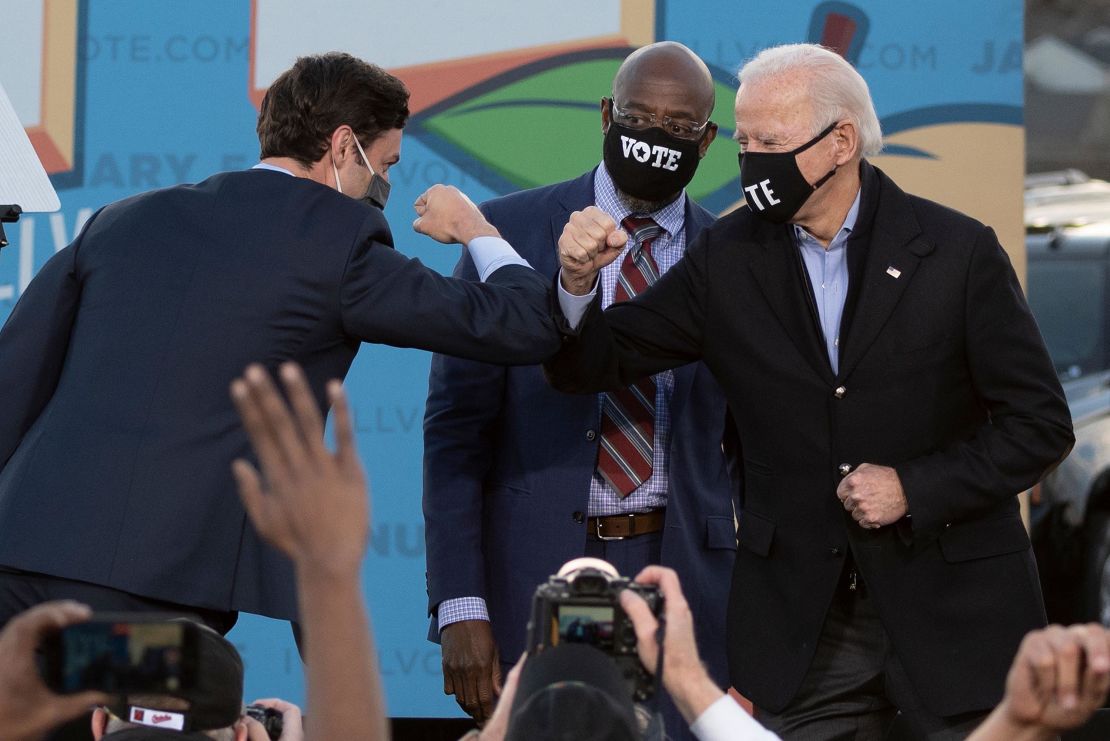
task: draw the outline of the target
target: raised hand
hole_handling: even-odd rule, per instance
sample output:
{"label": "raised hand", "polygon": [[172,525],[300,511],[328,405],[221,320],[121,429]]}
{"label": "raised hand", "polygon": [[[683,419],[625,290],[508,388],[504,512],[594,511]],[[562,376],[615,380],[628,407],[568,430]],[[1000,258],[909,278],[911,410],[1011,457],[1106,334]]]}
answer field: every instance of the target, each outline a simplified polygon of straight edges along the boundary
{"label": "raised hand", "polygon": [[497,230],[486,220],[477,207],[466,195],[453,186],[447,186],[436,184],[425,191],[413,204],[418,217],[413,223],[414,231],[446,244],[456,243],[465,244],[479,236],[500,236]]}
{"label": "raised hand", "polygon": [[558,250],[562,269],[560,278],[564,289],[575,295],[584,295],[593,289],[597,273],[619,256],[629,237],[607,213],[593,205],[581,211],[573,212],[559,239]]}
{"label": "raised hand", "polygon": [[303,566],[357,573],[367,546],[369,522],[366,480],[355,447],[349,411],[342,386],[337,380],[328,384],[328,394],[334,410],[336,453],[329,452],[323,440],[323,419],[300,367],[288,362],[279,369],[289,400],[288,406],[262,366],[252,365],[231,385],[231,395],[258,456],[262,474],[245,460],[235,460],[233,470],[244,506],[259,533],[292,558],[299,568]]}

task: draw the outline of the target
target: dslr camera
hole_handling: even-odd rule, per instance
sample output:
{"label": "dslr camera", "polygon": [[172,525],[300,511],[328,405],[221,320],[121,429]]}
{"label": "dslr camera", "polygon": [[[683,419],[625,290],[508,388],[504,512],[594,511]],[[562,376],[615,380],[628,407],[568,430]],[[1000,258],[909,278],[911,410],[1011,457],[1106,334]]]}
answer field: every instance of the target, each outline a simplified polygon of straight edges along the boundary
{"label": "dslr camera", "polygon": [[569,561],[545,583],[538,586],[534,596],[527,641],[529,655],[563,643],[584,643],[593,646],[611,657],[624,677],[633,701],[642,702],[651,698],[655,690],[654,678],[641,663],[637,653],[637,640],[633,624],[619,605],[619,593],[627,588],[644,598],[656,618],[662,613],[663,599],[656,586],[639,584],[620,576],[612,565],[600,559],[586,557]]}

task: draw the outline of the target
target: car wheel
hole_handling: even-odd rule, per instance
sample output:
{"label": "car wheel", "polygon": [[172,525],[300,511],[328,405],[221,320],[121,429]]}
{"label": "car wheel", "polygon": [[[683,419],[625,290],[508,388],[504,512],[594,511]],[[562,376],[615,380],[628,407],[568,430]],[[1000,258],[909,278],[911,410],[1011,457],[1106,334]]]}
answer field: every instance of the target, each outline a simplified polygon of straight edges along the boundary
{"label": "car wheel", "polygon": [[1084,615],[1085,619],[1099,622],[1105,626],[1110,627],[1110,512],[1097,512],[1091,514],[1084,528],[1085,550],[1083,574]]}

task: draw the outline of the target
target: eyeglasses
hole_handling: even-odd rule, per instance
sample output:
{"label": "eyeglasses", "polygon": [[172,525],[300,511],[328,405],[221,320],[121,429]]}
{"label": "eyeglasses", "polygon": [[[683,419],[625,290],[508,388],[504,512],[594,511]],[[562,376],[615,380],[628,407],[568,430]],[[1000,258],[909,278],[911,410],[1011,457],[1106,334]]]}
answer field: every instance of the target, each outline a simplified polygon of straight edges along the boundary
{"label": "eyeglasses", "polygon": [[613,121],[623,126],[636,130],[645,130],[649,128],[657,127],[680,139],[693,140],[699,139],[709,124],[709,119],[700,123],[691,120],[663,116],[660,120],[654,113],[643,113],[619,107],[612,98],[608,98]]}

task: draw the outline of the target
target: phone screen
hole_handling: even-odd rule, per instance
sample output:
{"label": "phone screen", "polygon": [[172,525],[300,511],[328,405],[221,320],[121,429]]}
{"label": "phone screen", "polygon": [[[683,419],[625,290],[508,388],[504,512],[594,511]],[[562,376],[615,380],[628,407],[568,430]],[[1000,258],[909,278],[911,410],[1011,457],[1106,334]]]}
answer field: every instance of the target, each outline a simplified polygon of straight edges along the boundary
{"label": "phone screen", "polygon": [[67,627],[56,636],[47,649],[47,680],[54,690],[65,693],[91,689],[114,693],[173,693],[192,687],[196,660],[195,625],[186,621],[166,621],[97,620]]}

